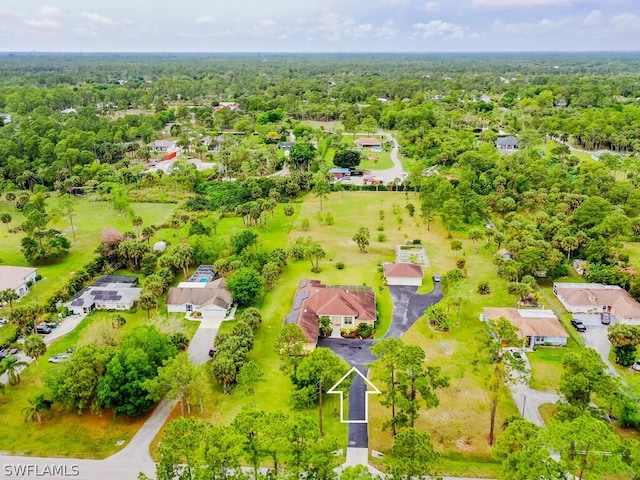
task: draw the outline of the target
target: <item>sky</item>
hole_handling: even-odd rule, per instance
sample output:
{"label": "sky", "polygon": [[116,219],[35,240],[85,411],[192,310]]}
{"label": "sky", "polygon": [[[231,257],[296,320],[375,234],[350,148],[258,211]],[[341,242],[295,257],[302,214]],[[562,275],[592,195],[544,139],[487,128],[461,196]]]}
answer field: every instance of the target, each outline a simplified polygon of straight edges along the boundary
{"label": "sky", "polygon": [[640,51],[640,0],[137,0],[0,0],[0,51],[81,52],[485,52],[520,51]]}

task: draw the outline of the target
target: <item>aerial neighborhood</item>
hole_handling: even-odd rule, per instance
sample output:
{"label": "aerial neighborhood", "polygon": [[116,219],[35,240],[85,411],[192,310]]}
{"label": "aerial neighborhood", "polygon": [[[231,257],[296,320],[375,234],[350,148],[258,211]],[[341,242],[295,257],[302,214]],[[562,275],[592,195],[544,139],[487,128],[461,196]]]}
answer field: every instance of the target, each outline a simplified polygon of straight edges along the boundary
{"label": "aerial neighborhood", "polygon": [[74,471],[82,479],[269,478],[337,478],[638,479],[640,466],[640,90],[637,55],[569,54],[493,55],[169,55],[125,54],[0,56],[0,299],[0,455],[8,478],[23,478],[16,464],[56,479]]}

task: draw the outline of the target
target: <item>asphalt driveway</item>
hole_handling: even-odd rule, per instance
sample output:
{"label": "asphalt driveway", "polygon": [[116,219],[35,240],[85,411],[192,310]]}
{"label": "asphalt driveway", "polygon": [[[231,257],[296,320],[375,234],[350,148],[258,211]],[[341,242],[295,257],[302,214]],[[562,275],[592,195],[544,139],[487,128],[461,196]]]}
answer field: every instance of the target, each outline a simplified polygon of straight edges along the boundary
{"label": "asphalt driveway", "polygon": [[[433,291],[428,294],[416,294],[417,287],[392,286],[388,287],[391,293],[393,306],[392,322],[384,338],[393,337],[398,338],[410,328],[423,314],[426,309],[443,298],[440,282],[437,282]],[[330,349],[340,357],[348,362],[351,367],[356,367],[362,374],[367,375],[367,364],[372,363],[375,359],[370,349],[374,340],[326,338],[318,340],[318,346]],[[349,393],[349,420],[362,420],[365,416],[365,406],[364,401],[366,388],[361,377],[354,376]],[[348,435],[348,448],[368,448],[368,423],[349,424]]]}
{"label": "asphalt driveway", "polygon": [[392,297],[393,309],[392,321],[389,329],[385,335],[385,338],[391,337],[398,338],[410,328],[423,314],[428,307],[440,301],[443,297],[442,290],[440,282],[435,282],[434,290],[427,294],[416,294],[417,287],[407,286],[390,286],[388,287]]}

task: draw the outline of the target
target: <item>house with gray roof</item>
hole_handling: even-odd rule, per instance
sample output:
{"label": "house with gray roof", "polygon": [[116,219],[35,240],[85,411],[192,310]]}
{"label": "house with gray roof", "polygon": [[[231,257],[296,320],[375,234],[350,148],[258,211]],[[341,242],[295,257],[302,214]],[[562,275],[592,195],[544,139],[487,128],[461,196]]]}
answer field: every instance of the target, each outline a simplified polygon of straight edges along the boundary
{"label": "house with gray roof", "polygon": [[495,143],[498,150],[503,151],[513,151],[519,149],[519,143],[516,137],[512,136],[507,136],[503,137],[498,137]]}
{"label": "house with gray roof", "polygon": [[211,279],[216,274],[212,271],[206,271],[203,269],[185,282],[181,282],[178,287],[170,288],[167,299],[167,308],[169,312],[176,313],[182,312],[187,313],[199,312],[205,318],[226,318],[232,306],[233,302],[232,295],[225,287],[226,283],[225,278]]}
{"label": "house with gray roof", "polygon": [[133,276],[106,275],[99,278],[89,287],[85,288],[79,292],[68,302],[64,304],[67,308],[75,314],[87,314],[94,310],[126,310],[131,309],[140,296],[143,289],[137,288],[138,278]]}

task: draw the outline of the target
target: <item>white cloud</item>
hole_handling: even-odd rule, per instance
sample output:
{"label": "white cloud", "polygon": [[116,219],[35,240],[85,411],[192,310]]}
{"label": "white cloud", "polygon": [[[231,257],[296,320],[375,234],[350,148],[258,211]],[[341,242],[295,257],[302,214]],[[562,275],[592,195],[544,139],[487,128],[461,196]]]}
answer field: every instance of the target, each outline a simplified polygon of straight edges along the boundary
{"label": "white cloud", "polygon": [[112,20],[107,17],[91,12],[93,13],[83,13],[82,15],[90,21],[94,26],[99,27],[110,27],[115,24]]}
{"label": "white cloud", "polygon": [[475,7],[498,8],[513,8],[530,7],[553,6],[569,5],[577,2],[573,0],[472,0],[472,5]]}
{"label": "white cloud", "polygon": [[637,32],[640,28],[640,18],[638,15],[631,13],[624,13],[615,16],[611,18],[610,22],[612,26],[616,29],[625,30],[634,30]]}
{"label": "white cloud", "polygon": [[464,38],[469,29],[466,27],[439,20],[435,20],[427,23],[418,23],[413,25],[413,28],[420,32],[423,37],[427,38],[434,37],[457,38]]}
{"label": "white cloud", "polygon": [[44,5],[38,10],[38,14],[41,16],[46,17],[56,17],[60,16],[61,12],[57,7],[49,5]]}
{"label": "white cloud", "polygon": [[374,26],[370,23],[359,23],[349,17],[344,16],[331,12],[326,12],[319,17],[317,23],[309,29],[309,34],[317,34],[326,40],[333,42],[340,42],[346,38],[357,39],[366,37],[374,32]]}
{"label": "white cloud", "polygon": [[202,16],[195,19],[195,23],[198,24],[213,24],[217,23],[217,20],[210,16]]}
{"label": "white cloud", "polygon": [[434,12],[439,11],[440,7],[440,3],[434,1],[430,1],[425,4],[425,9],[430,12]]}
{"label": "white cloud", "polygon": [[588,15],[587,15],[583,21],[583,25],[588,26],[596,25],[600,23],[602,19],[602,13],[598,10],[593,9]]}
{"label": "white cloud", "polygon": [[37,19],[29,18],[24,20],[24,23],[26,26],[35,30],[46,31],[54,31],[60,29],[60,22],[55,20],[49,19]]}
{"label": "white cloud", "polygon": [[537,34],[546,32],[565,26],[568,22],[565,20],[560,20],[556,21],[545,18],[536,22],[512,22],[506,23],[499,21],[494,21],[492,25],[494,30],[506,32],[510,34]]}
{"label": "white cloud", "polygon": [[36,17],[29,17],[23,18],[24,25],[33,30],[44,32],[52,32],[60,29],[61,25],[60,16],[61,18],[61,11],[56,7],[48,5],[44,5],[38,9]]}

